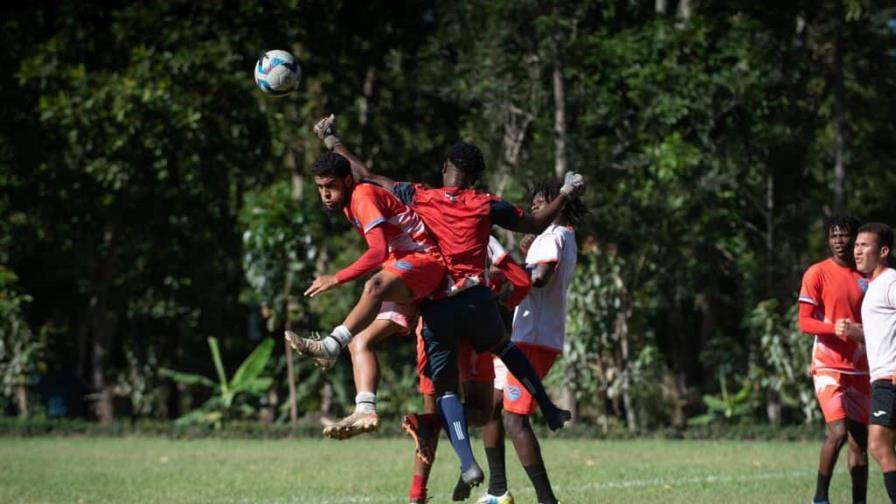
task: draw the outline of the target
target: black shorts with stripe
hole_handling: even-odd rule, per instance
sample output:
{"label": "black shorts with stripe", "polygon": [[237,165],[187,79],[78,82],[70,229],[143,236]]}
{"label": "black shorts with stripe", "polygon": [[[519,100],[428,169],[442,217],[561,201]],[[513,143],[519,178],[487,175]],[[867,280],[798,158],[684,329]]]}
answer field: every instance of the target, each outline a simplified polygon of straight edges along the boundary
{"label": "black shorts with stripe", "polygon": [[890,428],[896,428],[896,389],[891,380],[887,379],[872,381],[870,420],[871,424],[884,426]]}

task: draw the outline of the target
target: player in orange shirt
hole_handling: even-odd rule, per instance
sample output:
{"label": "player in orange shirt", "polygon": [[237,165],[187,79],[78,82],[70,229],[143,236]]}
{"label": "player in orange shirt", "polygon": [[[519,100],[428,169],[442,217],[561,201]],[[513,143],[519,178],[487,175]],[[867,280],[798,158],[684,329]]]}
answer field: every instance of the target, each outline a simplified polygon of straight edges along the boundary
{"label": "player in orange shirt", "polygon": [[[333,275],[319,275],[304,294],[313,297],[344,283],[357,279],[381,266],[381,270],[365,283],[360,299],[344,321],[321,340],[302,338],[290,331],[285,332],[286,341],[299,353],[310,357],[321,367],[328,368],[334,364],[342,349],[351,342],[354,334],[367,327],[374,321],[384,302],[412,304],[428,296],[442,283],[446,272],[443,258],[420,218],[407,205],[378,185],[354,181],[348,159],[335,153],[325,152],[318,157],[312,169],[323,205],[330,211],[341,211],[368,243],[368,250],[352,264]],[[375,412],[375,394],[371,391],[360,390],[356,400],[356,411],[346,421],[354,426],[357,433],[378,428],[378,418]],[[375,379],[378,368],[372,346],[380,337],[365,337],[353,350],[353,361],[356,366],[355,373]]]}
{"label": "player in orange shirt", "polygon": [[841,448],[848,441],[849,451],[848,464],[852,480],[853,502],[865,502],[867,483],[867,429],[870,401],[870,390],[867,359],[862,341],[841,333],[834,327],[839,319],[861,323],[861,303],[868,284],[863,275],[856,270],[852,250],[859,223],[854,217],[838,216],[827,220],[825,227],[827,240],[832,256],[809,267],[803,277],[799,298],[799,325],[801,331],[814,336],[811,371],[817,397],[827,425],[827,437],[821,449],[814,503],[827,503],[830,480]]}

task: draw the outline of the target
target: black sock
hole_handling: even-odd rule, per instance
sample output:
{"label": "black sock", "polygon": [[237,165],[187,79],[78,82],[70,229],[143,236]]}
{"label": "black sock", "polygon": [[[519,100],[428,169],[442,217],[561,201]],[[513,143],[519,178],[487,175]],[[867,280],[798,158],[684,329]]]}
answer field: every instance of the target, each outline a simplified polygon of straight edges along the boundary
{"label": "black sock", "polygon": [[828,501],[828,493],[830,481],[831,477],[818,473],[817,478],[816,491],[813,500],[817,502],[823,502]]}
{"label": "black sock", "polygon": [[503,442],[495,447],[486,447],[485,451],[489,468],[489,478],[488,493],[495,496],[502,496],[507,490],[507,486],[505,466],[505,446]]}
{"label": "black sock", "polygon": [[866,502],[867,494],[868,465],[860,465],[852,468],[850,470],[852,485],[852,496],[853,504],[863,504]]}
{"label": "black sock", "polygon": [[527,474],[535,489],[537,497],[539,503],[544,504],[557,504],[557,500],[552,491],[547,473],[543,463],[538,463],[533,465],[524,467]]}
{"label": "black sock", "polygon": [[884,478],[884,481],[888,496],[889,496],[891,503],[896,503],[896,471],[891,471],[883,474]]}

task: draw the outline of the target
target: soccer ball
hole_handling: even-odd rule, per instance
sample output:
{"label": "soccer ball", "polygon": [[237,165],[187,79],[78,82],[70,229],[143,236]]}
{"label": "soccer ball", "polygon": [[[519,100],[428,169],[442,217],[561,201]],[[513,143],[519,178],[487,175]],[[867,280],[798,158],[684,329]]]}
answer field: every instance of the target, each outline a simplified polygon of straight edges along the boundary
{"label": "soccer ball", "polygon": [[271,50],[262,54],[256,65],[254,73],[256,83],[261,90],[272,96],[284,96],[296,88],[300,79],[301,71],[297,61],[289,52],[281,50]]}

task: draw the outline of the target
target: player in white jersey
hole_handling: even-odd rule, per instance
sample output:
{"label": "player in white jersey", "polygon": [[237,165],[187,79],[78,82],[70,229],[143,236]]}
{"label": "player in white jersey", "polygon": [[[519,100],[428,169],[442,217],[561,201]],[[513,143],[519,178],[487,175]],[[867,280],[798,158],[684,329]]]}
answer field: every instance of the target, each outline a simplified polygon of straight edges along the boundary
{"label": "player in white jersey", "polygon": [[868,223],[859,228],[854,248],[854,254],[857,269],[868,276],[869,284],[862,305],[862,325],[845,320],[837,321],[838,332],[856,336],[864,336],[872,386],[868,448],[872,456],[878,463],[883,473],[885,486],[891,503],[896,503],[896,421],[896,271],[888,266],[888,258],[893,245],[893,230],[883,223]]}
{"label": "player in white jersey", "polygon": [[[575,271],[577,252],[574,230],[569,226],[576,223],[585,211],[582,204],[577,201],[568,203],[559,217],[530,243],[526,252],[526,266],[530,271],[533,288],[516,309],[513,320],[512,340],[527,356],[540,376],[544,377],[562,351],[564,342],[567,293]],[[492,420],[483,428],[483,440],[489,465],[489,491],[479,499],[478,504],[512,504],[513,499],[507,488],[504,451],[504,433],[510,437],[522,465],[534,486],[538,502],[548,504],[557,502],[546,471],[539,444],[529,421],[529,416],[535,409],[535,402],[522,383],[509,373],[500,360],[495,359],[495,413]],[[532,212],[537,211],[556,197],[561,183],[552,181],[537,186],[532,192]],[[504,412],[502,425],[501,416],[502,405]]]}

